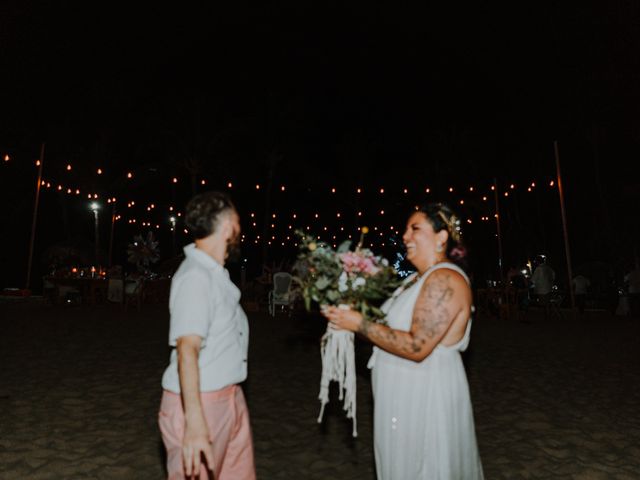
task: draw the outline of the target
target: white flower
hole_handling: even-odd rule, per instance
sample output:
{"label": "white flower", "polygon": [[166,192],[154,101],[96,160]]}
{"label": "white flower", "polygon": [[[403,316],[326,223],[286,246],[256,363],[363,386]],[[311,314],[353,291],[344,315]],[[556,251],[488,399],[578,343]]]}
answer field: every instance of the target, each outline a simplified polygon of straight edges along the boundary
{"label": "white flower", "polygon": [[360,287],[360,286],[364,286],[366,283],[365,279],[361,277],[359,277],[355,279],[352,284],[353,289],[356,289]]}
{"label": "white flower", "polygon": [[347,281],[347,276],[346,272],[342,272],[338,280],[338,288],[339,292],[345,292],[348,290]]}

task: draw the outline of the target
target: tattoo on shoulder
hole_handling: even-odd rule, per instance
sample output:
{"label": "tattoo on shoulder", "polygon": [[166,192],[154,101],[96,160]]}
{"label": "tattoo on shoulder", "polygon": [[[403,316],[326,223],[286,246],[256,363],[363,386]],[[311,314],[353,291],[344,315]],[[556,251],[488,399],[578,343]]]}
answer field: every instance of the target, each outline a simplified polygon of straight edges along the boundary
{"label": "tattoo on shoulder", "polygon": [[449,322],[450,318],[450,313],[446,303],[453,297],[453,289],[451,285],[451,279],[449,274],[443,274],[426,281],[423,287],[424,294],[419,297],[415,305],[413,321],[418,327],[416,338],[421,339],[423,344],[425,340],[423,335],[430,339],[442,332]]}

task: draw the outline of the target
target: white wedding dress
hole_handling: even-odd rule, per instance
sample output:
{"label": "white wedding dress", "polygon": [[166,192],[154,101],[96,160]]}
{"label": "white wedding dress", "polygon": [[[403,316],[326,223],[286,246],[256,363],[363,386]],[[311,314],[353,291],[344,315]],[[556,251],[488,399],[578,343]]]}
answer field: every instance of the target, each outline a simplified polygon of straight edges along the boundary
{"label": "white wedding dress", "polygon": [[[452,346],[438,345],[426,359],[419,363],[396,356],[376,347],[369,363],[372,373],[372,382],[374,401],[374,442],[377,476],[379,480],[468,480],[483,479],[483,472],[476,441],[474,422],[468,384],[460,353],[466,349],[469,343],[471,323],[469,318],[465,333],[461,340]],[[404,331],[410,330],[414,306],[423,283],[429,274],[436,269],[447,268],[461,273],[468,282],[468,278],[460,268],[450,263],[440,263],[433,267],[411,286],[404,290],[400,289],[383,306],[390,327]]]}

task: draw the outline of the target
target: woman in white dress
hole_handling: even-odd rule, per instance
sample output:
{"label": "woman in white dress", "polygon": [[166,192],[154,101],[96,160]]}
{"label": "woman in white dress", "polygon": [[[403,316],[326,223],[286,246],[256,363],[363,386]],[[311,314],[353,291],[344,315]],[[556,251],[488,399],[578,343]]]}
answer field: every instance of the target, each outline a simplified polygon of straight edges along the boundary
{"label": "woman in white dress", "polygon": [[408,220],[403,239],[407,252],[406,257],[417,269],[383,306],[388,326],[372,323],[355,311],[329,307],[324,314],[335,327],[357,332],[375,345],[370,363],[374,400],[374,443],[377,475],[379,480],[471,480],[484,478],[478,450],[468,384],[460,353],[468,346],[473,306],[469,281],[463,270],[451,261],[462,261],[465,251],[460,238],[460,222],[450,208],[442,204],[430,204],[416,210]]}

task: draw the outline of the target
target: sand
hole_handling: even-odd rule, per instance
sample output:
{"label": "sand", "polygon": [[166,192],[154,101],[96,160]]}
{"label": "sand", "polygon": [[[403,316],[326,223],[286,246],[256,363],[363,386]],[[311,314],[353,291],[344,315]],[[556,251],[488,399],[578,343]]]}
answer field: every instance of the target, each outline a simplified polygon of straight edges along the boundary
{"label": "sand", "polygon": [[[156,422],[160,393],[160,378],[168,360],[166,307],[146,304],[141,310],[124,311],[116,305],[53,307],[36,299],[0,303],[0,479],[160,479],[164,477],[164,453]],[[551,478],[572,479],[640,479],[640,347],[640,320],[588,311],[584,319],[545,319],[533,312],[524,321],[478,316],[473,326],[470,349],[464,355],[471,389],[480,451],[487,479]],[[365,366],[371,346],[357,342],[359,438],[351,438],[351,427],[333,390],[323,425],[317,424],[320,365],[318,341],[324,327],[320,317],[300,313],[273,318],[263,312],[249,313],[251,332],[249,380],[244,385],[252,420],[258,479],[375,479],[372,446],[372,405],[369,373]]]}

